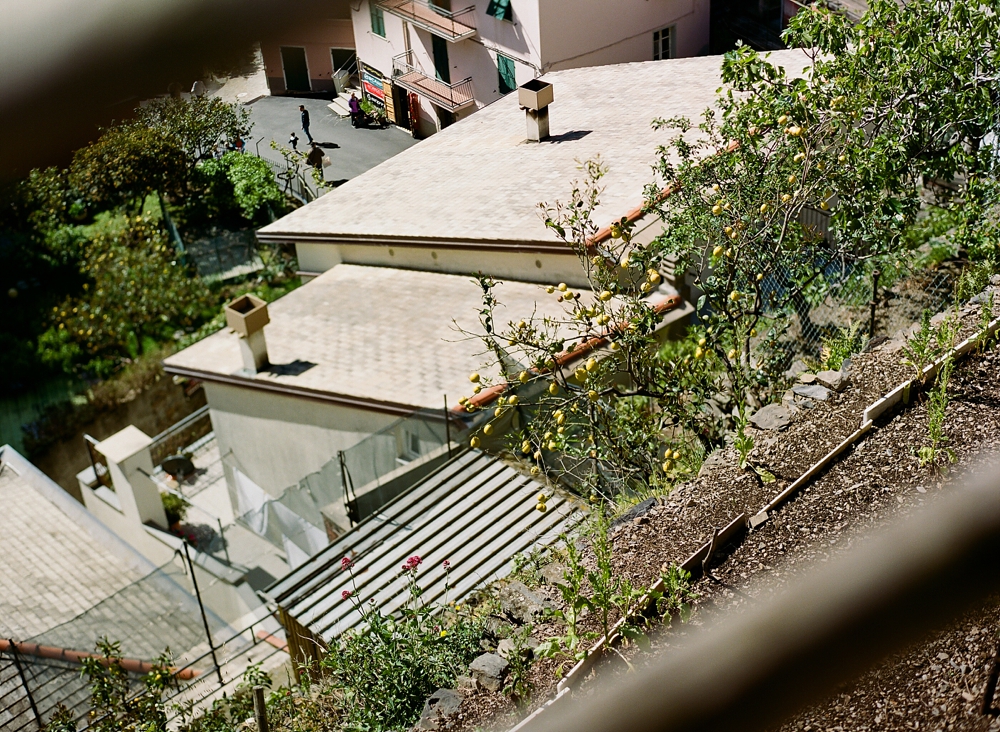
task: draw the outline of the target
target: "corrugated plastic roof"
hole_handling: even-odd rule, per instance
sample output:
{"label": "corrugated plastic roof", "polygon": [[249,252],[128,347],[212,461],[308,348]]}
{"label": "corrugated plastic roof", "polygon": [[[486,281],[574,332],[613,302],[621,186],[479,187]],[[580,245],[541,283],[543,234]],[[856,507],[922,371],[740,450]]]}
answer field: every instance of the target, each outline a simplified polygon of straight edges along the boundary
{"label": "corrugated plastic roof", "polygon": [[[464,450],[451,461],[268,589],[267,594],[299,623],[327,641],[361,622],[352,600],[342,598],[345,590],[355,593],[352,599],[367,602],[373,598],[384,614],[399,610],[409,598],[401,566],[411,555],[421,556],[422,564],[418,577],[425,602],[457,601],[479,586],[507,574],[512,557],[537,545],[549,543],[582,515],[573,503],[548,489],[547,512],[536,511],[536,497],[545,487],[493,457],[474,450]],[[354,560],[354,578],[340,566],[344,556]],[[450,576],[446,576],[443,561],[450,561]]]}

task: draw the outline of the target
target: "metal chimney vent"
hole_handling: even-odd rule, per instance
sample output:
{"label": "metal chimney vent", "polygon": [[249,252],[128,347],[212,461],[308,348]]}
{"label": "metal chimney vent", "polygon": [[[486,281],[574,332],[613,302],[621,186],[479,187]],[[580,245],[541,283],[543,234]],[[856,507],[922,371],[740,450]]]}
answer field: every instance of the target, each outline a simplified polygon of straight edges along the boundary
{"label": "metal chimney vent", "polygon": [[549,83],[536,79],[532,79],[518,88],[518,100],[521,107],[526,110],[527,136],[528,141],[541,142],[549,137],[549,123],[548,106],[553,102],[553,86]]}

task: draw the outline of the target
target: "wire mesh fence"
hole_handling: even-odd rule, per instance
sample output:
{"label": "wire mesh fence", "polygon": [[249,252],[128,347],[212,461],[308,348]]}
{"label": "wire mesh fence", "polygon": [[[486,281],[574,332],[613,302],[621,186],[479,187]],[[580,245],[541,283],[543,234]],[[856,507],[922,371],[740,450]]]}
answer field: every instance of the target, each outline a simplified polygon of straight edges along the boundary
{"label": "wire mesh fence", "polygon": [[811,285],[790,295],[788,279],[780,275],[769,276],[763,281],[765,300],[781,304],[772,309],[769,315],[787,320],[781,340],[795,352],[815,357],[820,355],[824,342],[837,334],[839,330],[855,326],[870,338],[888,337],[919,320],[923,311],[937,312],[951,303],[959,274],[955,267],[925,267],[912,258],[890,262],[853,264],[835,261],[818,273]]}
{"label": "wire mesh fence", "polygon": [[242,276],[259,271],[265,266],[257,248],[256,235],[253,230],[234,231],[230,230],[218,230],[211,235],[195,239],[186,246],[187,255],[194,265],[200,277],[207,280],[224,280]]}
{"label": "wire mesh fence", "polygon": [[105,638],[119,643],[123,669],[127,670],[129,694],[135,696],[146,693],[142,678],[153,660],[168,650],[172,657],[174,683],[162,699],[169,717],[187,714],[224,688],[236,684],[250,664],[266,661],[281,651],[280,622],[267,610],[239,631],[205,608],[204,619],[197,600],[182,587],[185,575],[183,565],[171,561],[70,620],[29,639],[4,643],[0,650],[0,729],[15,732],[41,729],[59,707],[68,708],[81,730],[92,722],[90,681],[81,673],[80,656],[94,653],[98,640]]}

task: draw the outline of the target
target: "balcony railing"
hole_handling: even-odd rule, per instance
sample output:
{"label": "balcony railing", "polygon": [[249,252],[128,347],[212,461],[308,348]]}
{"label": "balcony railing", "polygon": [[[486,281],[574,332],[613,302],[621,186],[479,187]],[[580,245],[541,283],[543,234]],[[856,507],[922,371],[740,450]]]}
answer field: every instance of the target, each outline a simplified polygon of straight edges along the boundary
{"label": "balcony railing", "polygon": [[473,90],[471,76],[452,85],[427,74],[413,64],[412,52],[406,52],[393,58],[393,79],[394,83],[410,91],[427,98],[437,106],[450,111],[454,111],[474,103]]}
{"label": "balcony railing", "polygon": [[452,42],[456,42],[475,35],[477,31],[475,24],[475,5],[471,6],[459,11],[451,12],[424,0],[377,0],[377,4],[386,12],[397,16],[424,30]]}

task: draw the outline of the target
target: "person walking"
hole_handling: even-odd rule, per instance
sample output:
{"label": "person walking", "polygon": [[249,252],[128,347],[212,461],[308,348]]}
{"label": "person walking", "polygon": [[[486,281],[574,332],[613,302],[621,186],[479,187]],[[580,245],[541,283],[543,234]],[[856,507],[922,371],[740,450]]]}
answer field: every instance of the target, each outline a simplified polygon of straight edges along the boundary
{"label": "person walking", "polygon": [[349,102],[349,107],[352,125],[356,128],[359,124],[360,106],[359,100],[357,99],[356,94],[352,92]]}
{"label": "person walking", "polygon": [[309,165],[319,170],[322,170],[324,155],[323,150],[315,142],[310,141],[311,150],[308,154],[306,159]]}
{"label": "person walking", "polygon": [[290,135],[288,142],[291,147],[293,151],[297,151],[297,146],[299,139],[293,131]]}
{"label": "person walking", "polygon": [[305,109],[304,105],[300,105],[299,108],[300,112],[301,126],[310,144],[313,144],[313,139],[310,133],[310,119],[309,112]]}

